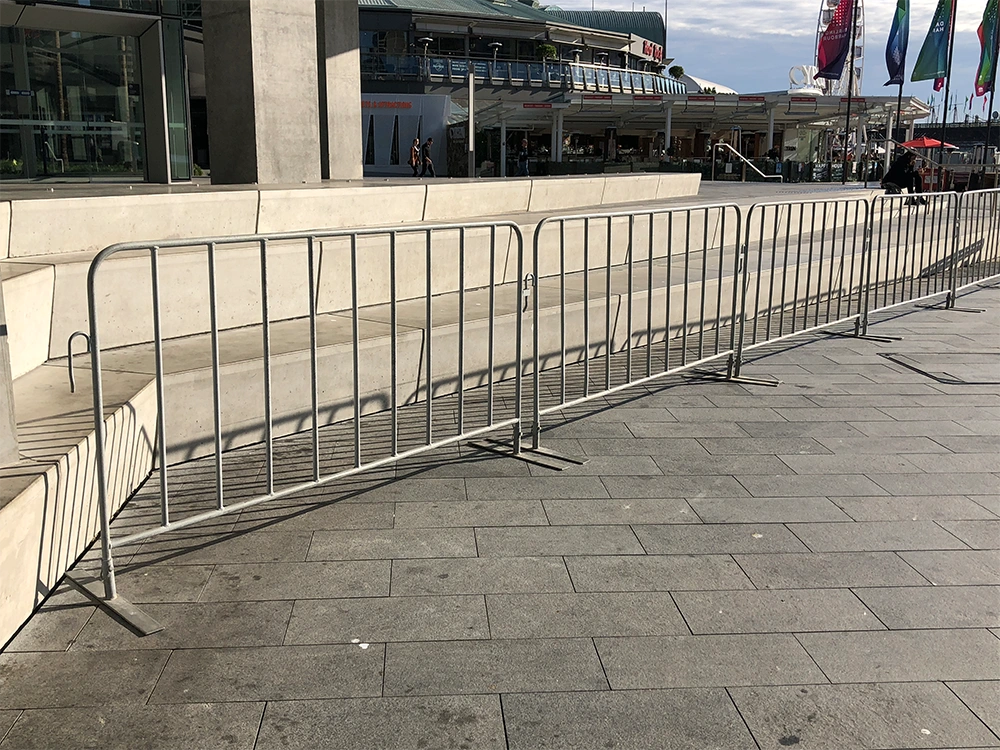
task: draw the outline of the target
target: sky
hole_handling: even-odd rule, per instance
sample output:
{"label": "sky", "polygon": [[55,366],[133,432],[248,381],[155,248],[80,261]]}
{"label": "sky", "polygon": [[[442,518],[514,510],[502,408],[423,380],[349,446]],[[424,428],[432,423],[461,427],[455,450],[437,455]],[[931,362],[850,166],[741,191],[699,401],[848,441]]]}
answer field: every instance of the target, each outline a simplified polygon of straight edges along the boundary
{"label": "sky", "polygon": [[[734,88],[742,93],[788,89],[788,71],[795,65],[814,64],[816,31],[821,0],[669,0],[667,55],[685,68],[686,73]],[[963,101],[973,95],[975,74],[979,64],[980,46],[976,31],[981,21],[986,0],[957,0],[957,23],[951,92],[957,98],[959,119],[966,113],[986,117],[982,98],[977,99],[968,110]],[[896,95],[898,87],[882,87],[888,77],[883,56],[897,0],[866,0],[865,5],[865,68],[862,93],[868,95]],[[937,0],[911,0],[910,30],[904,94],[928,101],[932,95],[939,105],[945,92],[934,94],[931,82],[910,83],[909,77],[937,5]],[[560,8],[611,10],[645,10],[664,12],[664,0],[634,3],[630,0],[553,0]],[[993,109],[1000,109],[1000,95]]]}

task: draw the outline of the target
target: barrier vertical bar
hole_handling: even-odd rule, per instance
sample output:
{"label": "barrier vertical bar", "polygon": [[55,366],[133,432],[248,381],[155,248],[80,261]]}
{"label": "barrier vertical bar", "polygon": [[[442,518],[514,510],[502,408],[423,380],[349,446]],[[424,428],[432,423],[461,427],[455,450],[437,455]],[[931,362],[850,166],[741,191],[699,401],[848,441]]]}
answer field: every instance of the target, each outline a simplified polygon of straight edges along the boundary
{"label": "barrier vertical bar", "polygon": [[690,282],[691,227],[691,208],[685,211],[685,233],[684,266],[683,305],[682,317],[681,366],[687,365],[688,349],[689,296]]}
{"label": "barrier vertical bar", "polygon": [[[816,300],[813,325],[818,327],[821,304],[821,295],[823,280],[823,274],[824,254],[826,239],[826,229],[829,210],[829,203],[824,202],[822,212],[822,224],[820,233],[819,252],[816,275]],[[807,280],[807,307],[811,285]],[[812,270],[812,248],[811,246],[809,270]],[[804,318],[805,327],[808,327],[808,317]]]}
{"label": "barrier vertical bar", "polygon": [[[752,343],[756,344],[758,340],[759,330],[759,321],[761,296],[763,256],[765,243],[765,229],[767,221],[768,206],[761,207],[760,220],[760,226],[756,266],[757,274],[754,297],[754,308],[753,315],[754,323],[752,337]],[[768,318],[768,326],[766,332],[767,337],[770,338],[770,318]],[[774,243],[772,242],[771,246],[773,255]],[[778,212],[776,206],[774,210],[776,216]]]}
{"label": "barrier vertical bar", "polygon": [[391,450],[393,456],[398,455],[398,324],[397,297],[397,269],[396,246],[397,232],[393,230],[390,234],[389,252],[390,256],[390,371],[391,383],[390,388],[391,410],[390,414]]}
{"label": "barrier vertical bar", "polygon": [[946,306],[950,308],[954,307],[956,302],[957,292],[959,284],[958,280],[960,257],[959,239],[960,233],[959,229],[960,223],[960,204],[955,200],[949,199],[949,207],[953,213],[951,237],[951,260],[950,287]]}
{"label": "barrier vertical bar", "polygon": [[708,246],[709,242],[708,219],[708,211],[704,210],[703,235],[703,240],[701,253],[701,281],[699,315],[700,319],[698,341],[698,359],[704,358],[705,320],[706,316],[707,284]]}
{"label": "barrier vertical bar", "polygon": [[425,341],[426,355],[425,359],[426,375],[426,441],[429,446],[433,441],[433,428],[432,424],[433,412],[432,340],[432,255],[431,229],[425,231],[426,277],[426,288],[425,293],[426,299],[425,316],[426,322]]}
{"label": "barrier vertical bar", "polygon": [[[717,282],[717,303],[715,323],[715,342],[714,353],[718,354],[721,349],[722,309],[725,250],[726,224],[726,216],[727,212],[725,207],[719,208],[719,222],[720,226],[719,237],[719,255],[718,260],[719,266]],[[736,276],[734,272],[734,281]]]}
{"label": "barrier vertical bar", "polygon": [[465,228],[459,228],[459,300],[458,323],[458,383],[457,434],[462,435],[464,428],[465,357],[464,352],[465,326],[465,311],[466,299],[465,294],[466,239]]}
{"label": "barrier vertical bar", "polygon": [[634,215],[630,214],[628,218],[628,229],[626,253],[627,259],[627,299],[626,322],[626,341],[625,345],[626,355],[626,382],[632,382],[632,357],[633,353],[632,340],[633,318],[634,282]]}
{"label": "barrier vertical bar", "polygon": [[[532,296],[532,343],[533,347],[532,362],[533,406],[532,437],[532,448],[537,450],[540,446],[541,401],[540,392],[540,348],[539,331],[540,327],[539,314],[539,297],[537,283],[540,271],[539,237],[545,221],[543,218],[536,229],[533,240],[532,277],[536,282],[535,292]],[[517,305],[518,315],[517,335],[518,339],[518,356],[520,356],[522,336],[522,311],[525,306],[519,300]],[[524,274],[522,252],[518,253],[518,284],[527,283]],[[516,401],[520,409],[520,361],[514,388],[518,394]],[[520,451],[520,427],[515,433],[515,453]]]}
{"label": "barrier vertical bar", "polygon": [[101,260],[100,254],[89,268],[87,281],[90,333],[91,367],[93,398],[93,409],[96,481],[97,485],[101,551],[101,576],[104,586],[105,599],[110,600],[116,599],[117,595],[112,544],[110,534],[111,511],[107,485],[107,465],[106,461],[103,386],[101,372],[101,354],[95,286],[95,275]]}
{"label": "barrier vertical bar", "polygon": [[667,214],[666,259],[666,279],[665,312],[664,365],[664,371],[670,370],[670,358],[672,333],[670,324],[671,318],[672,288],[672,258],[673,222],[674,215],[671,211]]}
{"label": "barrier vertical bar", "polygon": [[[774,219],[772,233],[772,238],[770,244],[770,254],[771,258],[768,291],[767,321],[765,335],[768,340],[771,338],[772,322],[774,315],[774,306],[775,280],[777,253],[778,237],[778,229],[780,216],[780,212],[776,208],[773,213]],[[761,217],[762,235],[761,244],[763,244],[763,228],[766,218],[766,214]],[[758,262],[758,277],[762,271]],[[786,270],[782,268],[782,275],[784,276]],[[786,244],[788,242],[786,234]]]}
{"label": "barrier vertical bar", "polygon": [[221,433],[221,395],[218,317],[217,310],[216,245],[212,242],[207,244],[208,281],[209,285],[209,301],[212,359],[212,372],[215,461],[217,504],[218,509],[224,508],[222,448]]}
{"label": "barrier vertical bar", "polygon": [[[786,233],[783,262],[781,276],[781,305],[779,315],[779,337],[784,336],[784,328],[785,310],[787,302],[788,264],[790,252],[792,217],[792,206],[786,206]],[[803,215],[801,211],[799,213],[799,232],[800,238],[803,225]],[[794,330],[794,321],[791,329]],[[748,232],[749,230],[749,219],[748,221]]]}
{"label": "barrier vertical bar", "polygon": [[[837,245],[837,231],[839,216],[840,203],[836,201],[833,205],[833,226],[831,230],[830,261],[830,271],[828,275],[827,294],[827,302],[825,318],[826,322],[830,321],[832,310],[833,287],[835,274],[836,251]],[[819,303],[818,303],[815,321],[815,325],[819,325]],[[838,297],[842,295],[842,280],[841,283],[841,289]],[[845,205],[845,215],[849,207]],[[845,236],[846,234],[846,215],[845,217]]]}
{"label": "barrier vertical bar", "polygon": [[351,233],[351,270],[350,274],[351,282],[352,316],[352,354],[353,388],[354,438],[354,452],[355,468],[360,468],[362,464],[361,437],[361,406],[360,383],[360,350],[358,276],[357,235]]}
{"label": "barrier vertical bar", "polygon": [[264,409],[266,480],[267,494],[271,495],[274,491],[273,439],[272,426],[270,340],[268,302],[267,265],[267,253],[268,241],[264,238],[260,243],[261,304],[262,326],[263,363]]}
{"label": "barrier vertical bar", "polygon": [[611,312],[611,282],[613,234],[613,227],[612,218],[608,217],[607,248],[605,290],[606,323],[605,328],[605,388],[611,388],[611,365],[612,343]]}
{"label": "barrier vertical bar", "polygon": [[590,219],[585,217],[584,222],[583,265],[583,295],[584,299],[583,314],[584,354],[583,371],[583,395],[588,397],[590,386],[590,273],[589,257]]}
{"label": "barrier vertical bar", "polygon": [[310,236],[307,241],[309,312],[310,356],[310,391],[312,415],[311,435],[313,472],[314,481],[318,481],[320,476],[319,453],[319,422],[318,389],[317,336],[317,316],[314,238]]}
{"label": "barrier vertical bar", "polygon": [[[809,239],[808,258],[806,269],[806,275],[805,298],[803,306],[803,310],[802,329],[808,328],[808,318],[811,289],[812,275],[812,270],[815,248],[815,236],[817,204],[812,203],[810,235]],[[825,215],[827,203],[823,202],[823,217],[825,226]],[[799,288],[798,283],[796,283],[796,293],[798,294]]]}
{"label": "barrier vertical bar", "polygon": [[653,289],[654,267],[653,263],[654,239],[654,215],[651,211],[649,215],[649,223],[647,279],[646,342],[646,377],[650,377],[652,373],[652,355],[653,333],[652,322],[653,300]]}
{"label": "barrier vertical bar", "polygon": [[[796,262],[794,278],[794,285],[792,307],[792,316],[791,333],[796,332],[797,319],[799,304],[799,299],[802,259],[803,246],[801,229],[804,224],[805,205],[798,205],[800,217],[800,231],[796,251]],[[811,226],[815,226],[815,206],[813,206],[813,213],[811,222]],[[812,234],[810,230],[810,241]]]}
{"label": "barrier vertical bar", "polygon": [[495,363],[495,315],[496,307],[495,303],[496,287],[495,275],[496,257],[496,226],[490,226],[490,265],[488,303],[488,359],[487,370],[488,374],[487,391],[487,425],[492,426],[494,419],[494,385]]}
{"label": "barrier vertical bar", "polygon": [[565,239],[565,220],[559,219],[559,276],[560,284],[559,288],[560,296],[560,396],[562,403],[566,402],[567,371],[566,362],[566,262]]}
{"label": "barrier vertical bar", "polygon": [[168,490],[164,393],[164,384],[161,315],[159,279],[159,248],[153,245],[150,249],[152,302],[153,314],[153,337],[154,341],[156,394],[158,416],[157,423],[157,449],[159,461],[160,510],[161,526],[169,526],[170,521]]}

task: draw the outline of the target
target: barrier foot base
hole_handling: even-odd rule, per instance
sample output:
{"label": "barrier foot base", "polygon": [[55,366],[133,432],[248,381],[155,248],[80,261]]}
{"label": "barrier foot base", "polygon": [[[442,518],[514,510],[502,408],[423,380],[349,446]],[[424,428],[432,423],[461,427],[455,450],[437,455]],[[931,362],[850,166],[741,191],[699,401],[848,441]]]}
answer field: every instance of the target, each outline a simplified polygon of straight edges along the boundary
{"label": "barrier foot base", "polygon": [[769,387],[777,387],[781,385],[781,381],[776,379],[754,378],[738,375],[730,375],[723,373],[704,371],[692,370],[692,374],[698,376],[695,378],[687,378],[692,379],[702,380],[706,379],[737,384],[748,385],[757,385]]}
{"label": "barrier foot base", "polygon": [[916,305],[914,306],[919,308],[944,311],[966,313],[972,313],[977,314],[986,312],[986,310],[981,308],[970,308],[950,307],[945,303],[938,303],[940,304]]}
{"label": "barrier foot base", "polygon": [[110,600],[105,598],[104,585],[100,578],[92,576],[80,576],[73,574],[69,574],[65,577],[70,584],[113,617],[138,634],[143,637],[162,631],[164,626],[131,603],[120,596]]}
{"label": "barrier foot base", "polygon": [[511,444],[497,440],[488,439],[468,443],[471,447],[504,456],[518,459],[530,464],[561,471],[574,465],[584,465],[589,459],[570,456],[543,448],[534,448],[522,446],[520,452],[515,453]]}
{"label": "barrier foot base", "polygon": [[840,332],[826,331],[824,334],[828,336],[835,337],[853,339],[883,343],[891,343],[904,340],[904,337],[890,336],[878,336],[867,333],[844,333]]}

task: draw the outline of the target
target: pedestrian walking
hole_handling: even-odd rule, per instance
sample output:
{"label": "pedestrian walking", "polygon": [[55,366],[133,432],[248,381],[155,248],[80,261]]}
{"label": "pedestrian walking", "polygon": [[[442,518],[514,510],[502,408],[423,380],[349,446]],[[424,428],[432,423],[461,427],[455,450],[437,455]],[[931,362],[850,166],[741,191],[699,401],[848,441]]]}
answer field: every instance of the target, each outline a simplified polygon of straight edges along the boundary
{"label": "pedestrian walking", "polygon": [[420,142],[419,138],[415,138],[412,143],[410,150],[408,165],[412,167],[412,175],[414,178],[418,177],[418,170],[420,166]]}
{"label": "pedestrian walking", "polygon": [[522,139],[521,143],[521,147],[518,153],[517,162],[517,169],[516,176],[530,176],[529,171],[529,160],[528,139]]}
{"label": "pedestrian walking", "polygon": [[435,170],[431,154],[433,142],[433,138],[429,137],[421,149],[422,161],[422,169],[420,175],[420,177],[428,176],[435,177]]}
{"label": "pedestrian walking", "polygon": [[900,194],[905,188],[911,197],[907,200],[907,204],[928,203],[924,197],[916,198],[911,196],[922,192],[922,177],[915,165],[915,156],[913,152],[905,151],[895,158],[880,184],[889,195]]}

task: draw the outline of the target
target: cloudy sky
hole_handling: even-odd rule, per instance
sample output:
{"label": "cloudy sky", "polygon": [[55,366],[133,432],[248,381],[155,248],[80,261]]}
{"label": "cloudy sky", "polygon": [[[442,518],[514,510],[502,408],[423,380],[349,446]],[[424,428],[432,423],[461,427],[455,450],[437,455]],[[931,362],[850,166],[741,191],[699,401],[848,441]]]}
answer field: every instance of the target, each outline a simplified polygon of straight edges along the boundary
{"label": "cloudy sky", "polygon": [[[813,64],[815,55],[815,36],[821,0],[669,0],[668,53],[691,74],[727,85],[743,93],[787,89],[789,68],[799,64]],[[966,98],[973,94],[980,47],[976,32],[987,0],[956,0],[958,17],[951,93],[957,94],[961,117]],[[882,88],[888,78],[884,60],[884,51],[897,0],[869,0],[865,2],[866,54],[863,94],[896,94],[896,87]],[[910,38],[907,65],[907,80],[931,21],[938,0],[911,0]],[[627,0],[553,0],[563,9],[590,9],[617,10],[645,9],[663,12],[664,0],[646,2]],[[931,82],[907,83],[903,93],[927,100],[933,94]],[[971,114],[984,115],[981,98],[974,103]]]}

